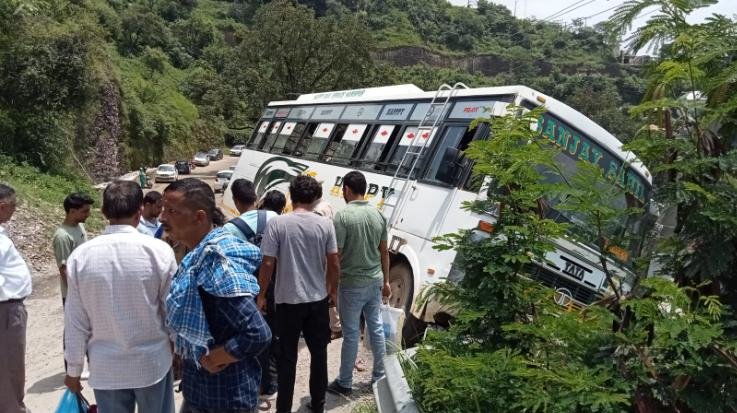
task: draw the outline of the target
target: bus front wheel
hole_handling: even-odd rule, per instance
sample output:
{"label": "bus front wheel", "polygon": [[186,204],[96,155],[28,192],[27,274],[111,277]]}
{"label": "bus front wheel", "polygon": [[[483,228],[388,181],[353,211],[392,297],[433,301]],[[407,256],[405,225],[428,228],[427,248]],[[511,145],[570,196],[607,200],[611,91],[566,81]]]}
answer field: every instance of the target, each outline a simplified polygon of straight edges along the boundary
{"label": "bus front wheel", "polygon": [[389,299],[389,305],[396,308],[400,308],[407,312],[411,309],[413,290],[413,282],[412,271],[409,265],[404,262],[399,262],[391,264],[388,279],[391,289],[391,295]]}

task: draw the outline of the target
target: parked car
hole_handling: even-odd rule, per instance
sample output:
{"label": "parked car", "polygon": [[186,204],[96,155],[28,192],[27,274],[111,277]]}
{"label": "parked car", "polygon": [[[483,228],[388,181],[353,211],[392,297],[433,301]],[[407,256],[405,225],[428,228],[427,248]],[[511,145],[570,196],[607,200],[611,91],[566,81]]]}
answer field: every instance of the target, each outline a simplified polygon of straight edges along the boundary
{"label": "parked car", "polygon": [[223,153],[221,149],[217,148],[213,148],[208,151],[207,155],[210,159],[211,160],[219,160],[223,158]]}
{"label": "parked car", "polygon": [[183,160],[178,160],[180,161],[176,161],[174,165],[179,175],[180,174],[190,174],[192,169],[192,166],[189,161]]}
{"label": "parked car", "polygon": [[232,156],[240,156],[243,150],[244,148],[245,150],[245,145],[235,145],[229,150],[229,154]]}
{"label": "parked car", "polygon": [[157,182],[175,182],[178,178],[178,174],[177,170],[174,165],[170,164],[162,164],[156,169],[154,181]]}
{"label": "parked car", "polygon": [[227,170],[222,170],[217,172],[216,176],[215,191],[217,192],[221,191],[223,192],[227,189],[230,180],[233,175],[234,171],[229,169]]}
{"label": "parked car", "polygon": [[197,166],[208,166],[210,161],[210,159],[207,153],[201,152],[197,152],[193,158],[193,164]]}

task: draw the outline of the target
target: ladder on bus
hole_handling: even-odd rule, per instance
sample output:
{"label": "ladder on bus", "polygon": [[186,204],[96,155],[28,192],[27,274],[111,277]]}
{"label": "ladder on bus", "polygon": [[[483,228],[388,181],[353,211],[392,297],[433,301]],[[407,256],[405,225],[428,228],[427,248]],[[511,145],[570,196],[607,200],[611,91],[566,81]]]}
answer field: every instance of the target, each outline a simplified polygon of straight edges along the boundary
{"label": "ladder on bus", "polygon": [[[427,148],[427,143],[431,140],[433,132],[444,116],[451,100],[460,90],[469,88],[464,84],[459,82],[451,86],[447,84],[441,85],[436,92],[429,106],[418,127],[416,137],[411,140],[395,171],[389,186],[388,194],[384,203],[384,207],[393,207],[392,212],[388,222],[390,227],[394,227],[411,193],[410,181],[414,180],[413,175],[424,152]],[[389,201],[394,194],[394,203]]]}

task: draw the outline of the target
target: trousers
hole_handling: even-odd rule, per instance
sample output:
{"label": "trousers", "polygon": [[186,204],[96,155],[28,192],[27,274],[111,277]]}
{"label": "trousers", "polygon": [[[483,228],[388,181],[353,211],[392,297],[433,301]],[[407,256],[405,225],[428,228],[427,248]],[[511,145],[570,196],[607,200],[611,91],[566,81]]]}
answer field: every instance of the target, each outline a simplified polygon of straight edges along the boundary
{"label": "trousers", "polygon": [[24,406],[25,363],[27,313],[23,300],[11,300],[0,303],[0,412],[7,413],[27,413],[31,411]]}

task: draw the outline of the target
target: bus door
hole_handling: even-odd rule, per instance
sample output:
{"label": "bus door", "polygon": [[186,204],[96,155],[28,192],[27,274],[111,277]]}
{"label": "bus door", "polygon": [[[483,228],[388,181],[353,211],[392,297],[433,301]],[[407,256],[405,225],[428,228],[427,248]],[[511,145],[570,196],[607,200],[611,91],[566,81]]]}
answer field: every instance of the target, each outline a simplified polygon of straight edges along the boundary
{"label": "bus door", "polygon": [[477,193],[463,190],[463,165],[458,164],[453,173],[448,170],[453,162],[447,158],[447,154],[466,149],[472,140],[481,138],[485,133],[488,137],[488,128],[477,128],[469,131],[467,124],[450,124],[440,131],[440,138],[433,146],[433,150],[426,149],[423,158],[428,159],[427,168],[417,170],[418,179],[409,189],[409,196],[394,225],[398,229],[428,239],[447,233],[453,232],[460,228],[469,228],[478,224],[478,217],[474,218],[471,213],[462,209],[463,202],[476,199]]}

